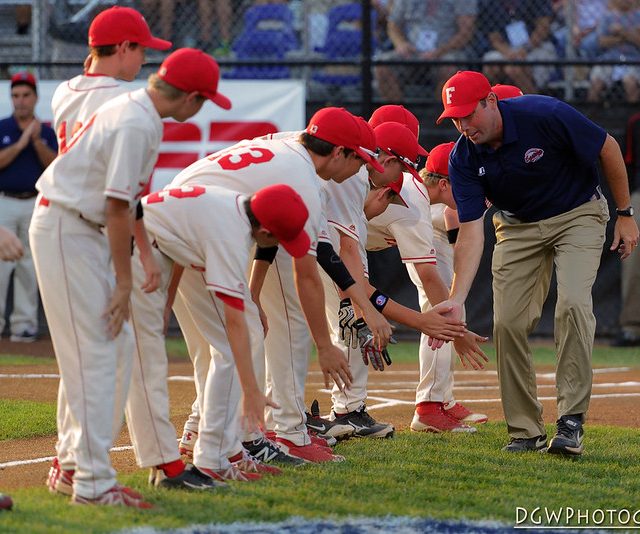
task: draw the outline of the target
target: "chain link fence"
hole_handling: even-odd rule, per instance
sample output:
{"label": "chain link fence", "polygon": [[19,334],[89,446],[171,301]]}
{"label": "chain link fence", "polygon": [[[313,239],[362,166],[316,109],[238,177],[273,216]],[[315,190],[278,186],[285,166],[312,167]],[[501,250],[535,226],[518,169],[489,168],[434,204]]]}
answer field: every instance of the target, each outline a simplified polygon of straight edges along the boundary
{"label": "chain link fence", "polygon": [[[441,84],[457,69],[482,68],[492,83],[516,84],[526,93],[549,93],[573,101],[637,103],[640,99],[640,49],[637,34],[640,29],[640,2],[636,0],[376,0],[349,2],[342,0],[134,0],[118,2],[107,0],[34,0],[30,2],[0,0],[3,33],[0,61],[70,62],[83,60],[86,54],[86,35],[91,18],[101,10],[117,3],[140,9],[157,35],[173,41],[176,47],[197,46],[214,55],[225,67],[222,74],[228,78],[305,78],[311,99],[358,99],[363,90],[362,59],[373,61],[371,90],[374,101],[438,100]],[[44,76],[66,77],[66,70],[54,66]],[[365,23],[364,10],[370,14],[370,25]],[[161,58],[151,53],[150,60]]]}
{"label": "chain link fence", "polygon": [[[627,118],[637,111],[640,95],[640,0],[370,0],[351,2],[340,0],[136,0],[116,2],[105,0],[41,0],[25,1],[0,0],[0,78],[27,66],[43,78],[65,79],[77,74],[86,55],[87,30],[94,15],[115,4],[131,6],[143,12],[155,35],[172,40],[175,47],[190,46],[202,48],[217,58],[227,79],[305,79],[309,114],[325,104],[341,104],[364,116],[380,103],[401,102],[417,114],[424,126],[420,142],[427,147],[456,138],[451,126],[431,128],[440,108],[440,90],[443,82],[458,69],[483,70],[492,83],[515,84],[525,92],[551,94],[576,105],[623,142]],[[599,335],[614,335],[618,329],[619,297],[619,261],[606,251],[594,290]],[[371,257],[372,278],[378,286],[408,305],[417,306],[416,294],[394,249]],[[469,301],[469,320],[478,331],[489,332],[491,327],[491,291],[487,284],[476,285]],[[553,334],[553,288],[537,332],[542,335]],[[489,258],[492,243],[488,242],[478,278],[490,280]],[[154,70],[165,54],[147,51],[148,63],[141,76]],[[489,218],[487,236],[493,236]]]}

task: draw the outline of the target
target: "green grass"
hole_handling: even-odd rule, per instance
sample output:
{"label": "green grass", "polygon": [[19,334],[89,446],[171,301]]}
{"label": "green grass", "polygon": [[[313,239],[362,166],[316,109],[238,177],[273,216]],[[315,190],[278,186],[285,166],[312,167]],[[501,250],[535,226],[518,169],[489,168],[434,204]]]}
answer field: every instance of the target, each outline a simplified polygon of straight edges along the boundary
{"label": "green grass", "polygon": [[309,518],[370,517],[392,515],[425,516],[442,519],[496,520],[513,525],[516,506],[532,509],[539,505],[555,509],[568,506],[578,509],[635,509],[640,491],[640,452],[636,430],[610,427],[587,427],[585,456],[574,460],[537,453],[515,455],[499,451],[506,441],[506,429],[502,422],[484,425],[476,435],[451,434],[443,435],[400,433],[392,440],[351,440],[339,445],[336,450],[348,458],[345,463],[289,469],[282,477],[272,477],[253,484],[237,484],[225,495],[188,494],[146,489],[145,484],[146,473],[141,472],[121,479],[143,492],[157,506],[151,511],[70,507],[64,497],[49,495],[44,487],[12,491],[16,504],[14,512],[0,517],[0,530],[20,532],[107,532],[145,524],[168,529],[198,523],[245,521],[279,521],[295,515]]}
{"label": "green grass", "polygon": [[27,438],[41,436],[56,434],[56,405],[53,403],[48,403],[19,400],[8,400],[0,398],[0,440]]}
{"label": "green grass", "polygon": [[[595,345],[593,353],[593,365],[597,367],[627,366],[640,367],[640,350],[636,348],[616,348],[603,345]],[[418,363],[418,343],[412,342],[402,342],[389,347],[389,351],[394,362],[403,363]],[[538,343],[531,343],[534,351],[534,360],[537,365],[555,365],[556,355],[552,344],[542,345]],[[166,341],[169,356],[177,358],[188,358],[186,347],[182,338],[171,338]],[[489,365],[495,365],[496,358],[494,346],[490,342],[481,346],[490,359]],[[315,362],[315,350],[311,356]]]}
{"label": "green grass", "polygon": [[50,365],[56,363],[53,355],[49,358],[36,357],[27,355],[11,354],[2,353],[4,354],[0,354],[0,366],[9,365],[20,365],[24,366],[29,365]]}

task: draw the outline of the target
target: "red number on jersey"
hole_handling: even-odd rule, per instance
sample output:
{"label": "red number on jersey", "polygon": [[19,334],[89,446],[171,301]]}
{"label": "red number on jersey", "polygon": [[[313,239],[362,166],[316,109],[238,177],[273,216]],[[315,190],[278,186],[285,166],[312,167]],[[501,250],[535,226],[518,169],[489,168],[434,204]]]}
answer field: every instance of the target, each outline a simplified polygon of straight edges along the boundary
{"label": "red number on jersey", "polygon": [[201,186],[182,186],[184,187],[158,191],[151,194],[146,197],[146,203],[149,204],[163,202],[167,195],[178,199],[185,198],[192,198],[200,196],[206,192],[205,188]]}
{"label": "red number on jersey", "polygon": [[270,161],[274,157],[274,153],[265,148],[259,147],[245,147],[242,152],[232,153],[221,155],[208,156],[211,161],[217,161],[223,170],[238,170],[247,167],[252,164],[262,163]]}

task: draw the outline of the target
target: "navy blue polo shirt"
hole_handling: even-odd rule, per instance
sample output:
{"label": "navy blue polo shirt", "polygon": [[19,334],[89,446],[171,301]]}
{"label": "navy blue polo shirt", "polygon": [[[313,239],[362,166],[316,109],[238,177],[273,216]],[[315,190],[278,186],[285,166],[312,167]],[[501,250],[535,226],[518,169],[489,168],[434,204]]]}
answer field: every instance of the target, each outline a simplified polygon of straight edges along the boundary
{"label": "navy blue polo shirt", "polygon": [[[38,158],[37,154],[32,142],[29,143],[7,167],[0,169],[0,191],[16,193],[27,192],[36,192],[35,184],[44,169]],[[13,115],[0,121],[0,150],[18,142],[23,132],[19,127]],[[57,152],[58,148],[56,137],[54,130],[48,126],[42,124],[41,131],[41,137],[48,147]]]}
{"label": "navy blue polo shirt", "polygon": [[510,212],[520,221],[533,222],[552,217],[571,210],[588,201],[594,194],[599,183],[598,160],[607,132],[566,103],[551,97],[536,95],[528,95],[498,102],[503,121],[503,144],[495,151],[487,145],[475,145],[463,135],[459,138],[450,156],[449,175],[461,223],[479,219],[486,210],[485,196],[498,209]]}

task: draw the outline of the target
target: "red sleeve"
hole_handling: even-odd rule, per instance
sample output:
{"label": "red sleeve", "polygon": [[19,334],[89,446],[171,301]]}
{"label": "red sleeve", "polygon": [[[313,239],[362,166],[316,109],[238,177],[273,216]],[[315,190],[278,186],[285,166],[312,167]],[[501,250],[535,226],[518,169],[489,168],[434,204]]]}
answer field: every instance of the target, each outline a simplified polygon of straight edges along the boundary
{"label": "red sleeve", "polygon": [[230,296],[230,295],[216,291],[214,294],[226,304],[235,309],[242,311],[244,311],[244,300],[240,298]]}

